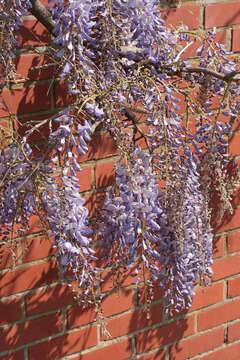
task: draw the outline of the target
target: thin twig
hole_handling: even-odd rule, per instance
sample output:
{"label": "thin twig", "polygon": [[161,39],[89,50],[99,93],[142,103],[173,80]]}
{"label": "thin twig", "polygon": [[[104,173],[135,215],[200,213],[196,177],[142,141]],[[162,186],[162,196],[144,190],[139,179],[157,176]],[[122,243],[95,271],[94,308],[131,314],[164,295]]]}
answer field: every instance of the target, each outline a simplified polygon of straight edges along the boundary
{"label": "thin twig", "polygon": [[[183,67],[179,69],[175,70],[169,67],[165,68],[163,67],[159,67],[160,64],[155,64],[157,70],[165,71],[169,72],[174,75],[180,75],[183,73],[201,73],[206,74],[227,82],[232,81],[236,82],[240,81],[240,76],[239,78],[240,71],[233,71],[227,74],[223,74],[213,70],[207,68],[199,67]],[[42,4],[39,0],[31,0],[32,6],[30,10],[33,15],[49,30],[52,35],[54,35],[55,22],[52,19],[51,14]],[[130,51],[139,55],[139,61],[142,61],[140,49],[136,47],[132,46],[123,47],[119,53],[119,57],[126,57],[127,53]],[[178,60],[180,55],[193,43],[191,42],[182,50],[180,52],[174,62],[174,63]],[[148,65],[148,61],[147,63],[145,59],[144,65]],[[135,111],[135,109],[129,109]]]}

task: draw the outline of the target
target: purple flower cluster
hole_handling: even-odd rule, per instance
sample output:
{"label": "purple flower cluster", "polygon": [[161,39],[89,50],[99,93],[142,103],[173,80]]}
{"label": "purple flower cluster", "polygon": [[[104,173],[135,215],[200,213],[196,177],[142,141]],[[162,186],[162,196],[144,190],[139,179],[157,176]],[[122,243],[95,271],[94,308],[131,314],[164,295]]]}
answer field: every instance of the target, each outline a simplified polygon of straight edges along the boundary
{"label": "purple flower cluster", "polygon": [[85,154],[88,149],[87,144],[91,139],[92,127],[86,119],[82,125],[73,114],[71,114],[69,108],[63,112],[59,113],[55,120],[55,121],[59,126],[56,131],[55,131],[50,134],[49,141],[53,148],[55,153],[51,160],[54,165],[58,165],[58,154],[64,153],[64,158],[63,163],[61,166],[65,168],[65,171],[69,170],[74,178],[76,175],[76,171],[82,170],[78,163],[78,158],[77,154],[81,156]]}
{"label": "purple flower cluster", "polygon": [[[74,291],[78,300],[85,303],[96,303],[97,300],[96,291],[99,285],[98,275],[99,271],[93,267],[94,253],[91,247],[92,245],[92,240],[90,236],[92,232],[88,225],[88,211],[84,205],[84,200],[79,193],[78,179],[68,176],[61,176],[61,184],[57,184],[53,181],[48,182],[46,189],[42,195],[42,202],[51,231],[51,234],[54,238],[54,247],[58,249],[56,255],[61,266],[62,273],[66,281],[76,281],[77,285]],[[67,270],[71,270],[72,276],[68,277],[66,275]]]}
{"label": "purple flower cluster", "polygon": [[[179,176],[175,176],[168,188],[168,196],[161,192],[152,171],[151,157],[138,149],[133,154],[132,161],[118,163],[116,167],[116,184],[107,192],[99,223],[99,236],[104,255],[107,261],[106,266],[111,268],[112,273],[116,279],[120,279],[121,272],[137,264],[137,273],[144,272],[144,283],[149,294],[147,302],[152,301],[152,289],[155,282],[164,290],[165,306],[166,311],[179,311],[191,305],[193,293],[193,288],[197,283],[199,276],[208,281],[211,275],[212,253],[212,236],[204,214],[204,199],[200,191],[199,176],[194,162],[187,168],[179,168]],[[141,280],[140,276],[137,281]]]}
{"label": "purple flower cluster", "polygon": [[39,159],[32,161],[31,155],[32,151],[29,145],[22,142],[21,144],[12,142],[5,150],[2,150],[0,158],[0,201],[1,199],[0,210],[1,236],[4,233],[4,241],[8,242],[8,239],[13,237],[17,229],[17,235],[22,235],[28,229],[30,216],[38,213],[39,198],[35,190],[45,183],[51,172],[50,166]]}
{"label": "purple flower cluster", "polygon": [[14,79],[15,75],[13,60],[15,56],[15,50],[19,45],[15,38],[15,31],[19,29],[22,24],[22,16],[27,15],[28,13],[28,9],[31,8],[31,4],[30,0],[16,0],[10,1],[0,0],[0,27],[1,31],[0,38],[0,61],[1,65],[0,70],[0,74],[1,88],[6,84],[6,81]]}

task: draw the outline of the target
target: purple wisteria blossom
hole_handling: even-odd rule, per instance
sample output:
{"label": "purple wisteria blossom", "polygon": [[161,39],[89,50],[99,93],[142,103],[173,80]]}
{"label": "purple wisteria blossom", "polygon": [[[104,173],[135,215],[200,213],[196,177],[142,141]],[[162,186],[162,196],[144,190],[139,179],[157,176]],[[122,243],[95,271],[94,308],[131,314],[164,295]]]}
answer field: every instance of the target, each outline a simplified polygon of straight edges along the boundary
{"label": "purple wisteria blossom", "polygon": [[15,57],[15,50],[19,45],[15,37],[15,33],[19,28],[22,24],[22,17],[28,14],[28,9],[31,8],[31,2],[28,0],[16,0],[10,1],[0,0],[0,26],[1,30],[0,39],[0,49],[1,47],[0,56],[0,88],[6,85],[6,81],[13,80],[15,76],[15,69],[13,61]]}
{"label": "purple wisteria blossom", "polygon": [[54,238],[54,246],[57,250],[56,255],[61,267],[62,273],[64,277],[67,270],[71,270],[71,277],[65,279],[71,281],[77,281],[76,289],[73,288],[76,295],[76,299],[84,303],[97,303],[97,297],[95,292],[99,286],[98,276],[99,272],[93,265],[93,260],[96,260],[94,252],[91,248],[92,241],[90,236],[92,232],[88,224],[88,211],[84,205],[84,200],[79,193],[78,179],[68,176],[62,176],[60,185],[52,181],[47,184],[46,189],[42,195],[42,202],[51,231],[51,234]]}

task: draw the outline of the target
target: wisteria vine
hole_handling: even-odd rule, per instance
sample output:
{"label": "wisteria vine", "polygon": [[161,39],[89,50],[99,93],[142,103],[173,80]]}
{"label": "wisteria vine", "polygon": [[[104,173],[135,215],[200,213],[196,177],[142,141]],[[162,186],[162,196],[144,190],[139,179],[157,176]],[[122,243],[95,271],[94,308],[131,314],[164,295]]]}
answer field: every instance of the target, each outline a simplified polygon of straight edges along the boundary
{"label": "wisteria vine", "polygon": [[[0,156],[0,216],[2,244],[10,249],[18,238],[26,233],[31,215],[37,215],[46,234],[52,238],[63,277],[72,287],[77,300],[85,304],[94,304],[101,315],[101,272],[107,268],[113,278],[114,286],[120,287],[123,274],[132,269],[133,283],[144,288],[144,303],[147,310],[154,298],[154,285],[160,286],[164,293],[164,307],[166,312],[179,311],[191,305],[195,284],[210,283],[212,271],[213,214],[212,207],[215,198],[219,199],[218,209],[214,210],[218,222],[226,212],[233,213],[232,200],[235,187],[239,180],[237,165],[229,154],[228,145],[239,114],[240,97],[238,64],[233,55],[215,41],[216,29],[204,33],[189,31],[186,26],[167,28],[162,20],[160,2],[153,0],[81,0],[50,0],[46,11],[51,18],[53,40],[47,51],[60,70],[59,78],[65,81],[72,100],[69,106],[48,119],[35,123],[21,137],[16,129],[7,137]],[[94,131],[99,126],[112,136],[118,149],[119,156],[115,168],[115,180],[113,185],[105,190],[105,200],[98,218],[90,219],[81,190],[81,157],[88,152],[88,141],[94,141]],[[14,36],[22,23],[21,19],[37,1],[0,1],[1,89],[6,91],[15,77],[14,60],[18,46]],[[50,130],[40,157],[34,155],[34,145],[28,139],[47,124]],[[197,42],[201,43],[192,59],[184,58],[187,48]]]}

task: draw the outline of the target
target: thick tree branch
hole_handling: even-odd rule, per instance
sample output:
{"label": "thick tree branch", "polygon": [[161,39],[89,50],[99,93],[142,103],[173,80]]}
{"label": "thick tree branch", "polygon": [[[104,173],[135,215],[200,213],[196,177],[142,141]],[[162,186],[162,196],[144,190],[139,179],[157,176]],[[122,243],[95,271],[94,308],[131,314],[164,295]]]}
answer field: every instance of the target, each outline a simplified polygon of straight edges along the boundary
{"label": "thick tree branch", "polygon": [[181,72],[194,73],[202,73],[213,76],[214,77],[224,81],[240,81],[240,77],[237,75],[240,75],[240,70],[236,71],[233,71],[225,75],[207,68],[199,67],[185,67],[187,68],[183,68]]}
{"label": "thick tree branch", "polygon": [[38,0],[31,0],[32,6],[32,7],[30,10],[30,11],[39,21],[41,23],[48,29],[51,34],[53,34],[53,31],[55,27],[55,23],[52,19],[51,14],[42,3]]}
{"label": "thick tree branch", "polygon": [[[236,82],[240,81],[240,71],[234,71],[227,74],[223,74],[207,68],[199,67],[185,67],[175,71],[169,68],[163,68],[164,71],[169,71],[171,74],[180,76],[183,73],[201,73],[212,76],[219,79],[227,82],[232,81]],[[33,15],[48,29],[50,33],[54,35],[53,31],[55,27],[55,23],[52,19],[51,14],[42,3],[38,0],[31,0],[32,6],[30,10]],[[123,47],[119,53],[120,58],[126,58],[127,53],[130,51],[137,54],[137,53],[141,54],[141,49],[134,47],[127,47]],[[141,55],[140,58],[141,61]]]}

